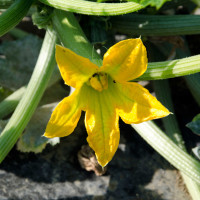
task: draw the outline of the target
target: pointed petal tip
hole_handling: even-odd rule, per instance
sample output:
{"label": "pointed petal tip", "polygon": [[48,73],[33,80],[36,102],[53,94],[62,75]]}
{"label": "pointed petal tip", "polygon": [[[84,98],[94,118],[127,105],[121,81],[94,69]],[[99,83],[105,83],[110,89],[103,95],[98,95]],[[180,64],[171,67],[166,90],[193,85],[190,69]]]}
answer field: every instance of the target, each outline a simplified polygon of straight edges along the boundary
{"label": "pointed petal tip", "polygon": [[126,82],[128,83],[119,84],[117,85],[119,90],[118,93],[120,94],[117,96],[121,96],[120,101],[117,102],[117,108],[120,116],[125,123],[130,124],[138,124],[143,122],[168,116],[170,114],[172,114],[167,108],[163,106],[161,102],[160,102],[153,96],[149,93],[149,91],[137,83],[131,82]]}
{"label": "pointed petal tip", "polygon": [[157,111],[155,115],[152,115],[152,118],[151,116],[149,120],[152,120],[166,117],[170,115],[170,114],[174,114],[170,112],[167,108],[163,106],[164,107],[163,110]]}
{"label": "pointed petal tip", "polygon": [[95,153],[97,160],[100,166],[101,164],[102,167],[106,167],[107,165],[107,164],[111,161],[103,158],[103,159],[98,158],[97,154]]}
{"label": "pointed petal tip", "polygon": [[54,136],[49,135],[46,131],[42,136],[42,137],[51,138],[56,137]]}
{"label": "pointed petal tip", "polygon": [[149,119],[150,120],[152,120],[166,117],[170,115],[170,114],[174,114],[170,112],[167,108],[163,106],[163,109],[159,110],[156,111],[155,115],[150,116]]}
{"label": "pointed petal tip", "polygon": [[166,107],[162,106],[165,108],[161,111],[163,111],[163,116],[159,116],[162,118],[162,117],[166,117],[170,115],[170,114],[174,114],[173,113],[169,111]]}
{"label": "pointed petal tip", "polygon": [[169,111],[168,111],[164,114],[166,115],[162,117],[167,117],[172,114],[173,115],[175,114]]}
{"label": "pointed petal tip", "polygon": [[60,45],[56,44],[55,46],[56,50],[56,52],[60,50],[61,50],[68,49]]}
{"label": "pointed petal tip", "polygon": [[[112,159],[114,155],[113,154],[111,158],[110,155],[104,155],[106,154],[102,155],[102,152],[97,152],[93,151],[95,152],[96,159],[98,163],[101,167],[106,167],[107,165]],[[94,151],[93,145],[91,145],[91,143],[88,139],[87,137],[87,141],[91,149],[92,148]]]}

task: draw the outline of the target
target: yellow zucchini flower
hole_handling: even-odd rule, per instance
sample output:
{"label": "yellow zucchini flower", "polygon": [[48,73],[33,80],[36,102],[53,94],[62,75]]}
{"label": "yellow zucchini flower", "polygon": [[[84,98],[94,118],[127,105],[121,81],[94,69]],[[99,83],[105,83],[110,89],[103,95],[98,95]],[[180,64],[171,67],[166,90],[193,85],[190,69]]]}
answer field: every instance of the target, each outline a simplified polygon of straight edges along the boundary
{"label": "yellow zucchini flower", "polygon": [[68,49],[58,45],[56,47],[56,60],[62,77],[66,84],[76,88],[74,92],[70,96],[63,99],[57,106],[53,112],[47,126],[44,136],[50,138],[67,136],[73,132],[81,116],[81,111],[85,111],[85,124],[88,135],[87,140],[90,146],[95,152],[98,161],[101,166],[105,166],[113,157],[118,147],[120,135],[119,130],[119,115],[126,124],[139,123],[149,120],[164,117],[171,114],[158,100],[149,93],[149,91],[137,83],[128,81],[132,80],[142,75],[147,70],[147,56],[146,49],[140,38],[136,39],[128,39],[120,42],[111,47],[105,54],[101,68],[94,64],[88,59],[78,55]]}

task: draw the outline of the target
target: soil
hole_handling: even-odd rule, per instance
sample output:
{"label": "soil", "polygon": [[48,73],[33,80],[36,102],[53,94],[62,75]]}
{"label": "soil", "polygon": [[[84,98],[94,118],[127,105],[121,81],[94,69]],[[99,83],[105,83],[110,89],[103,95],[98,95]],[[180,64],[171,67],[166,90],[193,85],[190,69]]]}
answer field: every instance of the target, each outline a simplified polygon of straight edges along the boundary
{"label": "soil", "polygon": [[102,200],[122,200],[177,200],[189,200],[190,198],[183,184],[179,172],[175,169],[149,146],[130,126],[120,122],[121,138],[119,148],[113,159],[108,165],[107,172],[101,176],[96,176],[94,172],[89,172],[81,168],[77,156],[78,152],[86,142],[86,134],[82,118],[78,127],[73,134],[62,139],[60,143],[54,147],[49,145],[41,154],[25,153],[21,153],[14,148],[9,154],[0,167],[0,200],[16,199],[35,200],[52,199],[59,200],[63,199],[91,200],[89,199]]}

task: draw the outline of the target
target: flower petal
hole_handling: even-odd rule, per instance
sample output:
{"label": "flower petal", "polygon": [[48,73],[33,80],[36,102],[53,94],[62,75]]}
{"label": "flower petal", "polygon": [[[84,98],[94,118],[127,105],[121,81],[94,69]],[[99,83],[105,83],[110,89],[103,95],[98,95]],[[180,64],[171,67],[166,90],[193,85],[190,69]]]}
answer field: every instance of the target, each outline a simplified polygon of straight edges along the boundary
{"label": "flower petal", "polygon": [[170,112],[153,96],[149,93],[149,91],[137,83],[131,82],[126,83],[120,84],[121,83],[116,83],[116,87],[118,87],[118,91],[117,93],[119,98],[117,99],[116,100],[117,104],[117,108],[119,112],[119,115],[125,123],[131,124],[132,123],[140,123],[145,121],[159,118],[164,117],[170,114]]}
{"label": "flower petal", "polygon": [[88,59],[78,55],[72,51],[68,49],[58,45],[56,45],[56,60],[61,73],[62,77],[66,84],[76,88],[80,87],[82,84],[88,80],[90,76],[91,76],[98,71],[99,68]]}
{"label": "flower petal", "polygon": [[81,109],[79,103],[79,90],[75,90],[72,95],[63,99],[57,106],[53,112],[47,126],[44,136],[49,138],[58,137],[62,137],[67,136],[73,132],[75,128],[76,127],[81,115]]}
{"label": "flower petal", "polygon": [[146,49],[142,42],[140,38],[136,39],[130,39],[124,40],[116,44],[109,49],[104,56],[103,62],[103,66],[100,69],[100,70],[108,73],[113,79],[118,81],[121,82],[132,80],[140,76],[146,71],[147,67],[147,56]]}
{"label": "flower petal", "polygon": [[113,157],[118,147],[120,134],[119,133],[119,127],[118,123],[119,117],[114,106],[112,97],[109,91],[109,88],[100,92],[97,91],[90,86],[86,86],[87,88],[87,101],[86,110],[85,123],[88,135],[87,140],[90,146],[95,152],[98,161],[100,165],[104,167]]}

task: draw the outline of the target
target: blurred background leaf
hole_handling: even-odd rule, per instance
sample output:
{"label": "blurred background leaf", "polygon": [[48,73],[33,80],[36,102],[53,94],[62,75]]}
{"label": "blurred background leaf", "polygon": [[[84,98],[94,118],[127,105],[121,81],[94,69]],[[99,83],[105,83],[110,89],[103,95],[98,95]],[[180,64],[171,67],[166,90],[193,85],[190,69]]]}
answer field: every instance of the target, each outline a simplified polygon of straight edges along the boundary
{"label": "blurred background leaf", "polygon": [[69,93],[69,87],[63,88],[59,82],[58,83],[53,85],[53,86],[46,90],[40,103],[41,106],[37,108],[29,123],[24,131],[17,144],[17,149],[23,152],[29,152],[40,153],[46,147],[47,143],[49,143],[53,145],[56,145],[61,140],[58,138],[54,138],[50,139],[42,136],[44,134],[46,126],[49,120],[53,110],[56,106],[60,100],[67,96]]}
{"label": "blurred background leaf", "polygon": [[192,130],[192,132],[198,135],[200,135],[200,114],[196,115],[190,123],[186,124],[186,126]]}
{"label": "blurred background leaf", "polygon": [[17,144],[17,149],[23,152],[29,152],[40,153],[45,148],[47,143],[51,143],[53,145],[58,144],[60,140],[59,138],[55,138],[49,139],[45,137],[42,137],[45,131],[46,125],[47,124],[53,110],[57,104],[58,103],[53,103],[51,104],[45,105],[38,108],[37,109],[32,117],[23,134],[20,138]]}
{"label": "blurred background leaf", "polygon": [[16,90],[22,86],[27,84],[30,78],[34,68],[41,47],[42,41],[39,37],[31,35],[29,35],[24,38],[18,40],[12,41],[3,41],[1,45],[0,46],[0,86],[6,87],[12,90]]}

